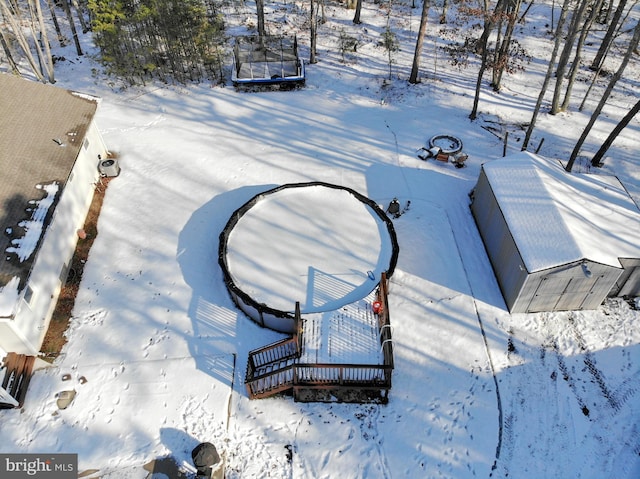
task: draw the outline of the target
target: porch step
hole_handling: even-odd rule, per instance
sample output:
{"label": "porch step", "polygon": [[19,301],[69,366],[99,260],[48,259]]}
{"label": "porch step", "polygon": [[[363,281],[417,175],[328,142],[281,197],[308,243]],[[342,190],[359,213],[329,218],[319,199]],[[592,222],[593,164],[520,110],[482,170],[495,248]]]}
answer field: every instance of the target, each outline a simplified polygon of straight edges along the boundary
{"label": "porch step", "polygon": [[12,401],[5,399],[0,401],[0,409],[5,409],[15,407],[22,407],[24,402],[27,391],[31,378],[36,357],[14,353],[8,353],[3,362],[3,368],[5,372],[2,384],[2,393],[6,393],[17,402],[17,406]]}

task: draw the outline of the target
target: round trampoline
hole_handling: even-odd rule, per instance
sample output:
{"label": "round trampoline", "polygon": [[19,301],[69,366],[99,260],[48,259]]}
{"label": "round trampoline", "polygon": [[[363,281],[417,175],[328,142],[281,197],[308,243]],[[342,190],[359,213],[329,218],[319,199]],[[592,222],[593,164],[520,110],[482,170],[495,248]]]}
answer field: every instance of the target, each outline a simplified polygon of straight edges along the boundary
{"label": "round trampoline", "polygon": [[287,184],[258,194],[233,213],[220,236],[219,263],[223,271],[225,282],[233,300],[248,316],[261,325],[278,331],[290,333],[294,330],[295,303],[299,301],[301,313],[316,313],[335,310],[365,297],[377,286],[384,271],[390,277],[396,265],[398,253],[397,239],[392,222],[377,204],[352,189],[321,182]]}

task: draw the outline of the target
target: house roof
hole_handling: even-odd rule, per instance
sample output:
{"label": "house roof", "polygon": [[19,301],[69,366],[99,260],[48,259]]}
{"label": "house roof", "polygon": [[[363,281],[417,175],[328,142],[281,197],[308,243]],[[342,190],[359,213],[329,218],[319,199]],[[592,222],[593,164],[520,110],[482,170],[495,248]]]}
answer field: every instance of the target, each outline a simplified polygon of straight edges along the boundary
{"label": "house roof", "polygon": [[567,173],[560,163],[526,152],[522,152],[515,155],[485,163],[483,168],[528,271],[534,272],[585,259],[621,268],[618,258],[640,258],[640,210],[617,178],[611,175]]}
{"label": "house roof", "polygon": [[[0,265],[0,289],[19,278],[22,287],[29,273],[34,255],[15,247],[30,234],[32,241],[35,232],[43,231],[55,207],[55,203],[70,174],[98,105],[98,99],[52,86],[30,81],[8,74],[0,74],[0,172],[0,203],[1,207],[0,226],[0,251],[3,255]],[[42,234],[38,234],[35,243],[39,241]]]}

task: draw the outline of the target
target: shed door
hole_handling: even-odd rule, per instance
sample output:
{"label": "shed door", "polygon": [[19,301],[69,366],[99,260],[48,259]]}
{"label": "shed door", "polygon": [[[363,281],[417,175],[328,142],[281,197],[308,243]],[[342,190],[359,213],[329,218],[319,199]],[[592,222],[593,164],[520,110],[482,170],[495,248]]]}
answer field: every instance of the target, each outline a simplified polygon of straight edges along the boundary
{"label": "shed door", "polygon": [[573,278],[569,283],[559,299],[555,309],[559,311],[583,309],[585,303],[590,302],[591,298],[590,297],[596,289],[597,283],[605,276],[601,275],[593,275],[591,278],[581,277],[579,279]]}
{"label": "shed door", "polygon": [[555,275],[551,274],[542,278],[541,279],[537,289],[527,309],[527,312],[532,312],[553,311],[558,301],[560,295],[561,297],[561,292],[565,290],[570,280],[560,275]]}
{"label": "shed door", "polygon": [[602,277],[601,275],[593,275],[590,279],[581,274],[577,277],[567,276],[566,271],[561,273],[551,274],[542,278],[537,290],[528,307],[527,312],[556,311],[577,310],[581,309],[589,297],[597,283]]}

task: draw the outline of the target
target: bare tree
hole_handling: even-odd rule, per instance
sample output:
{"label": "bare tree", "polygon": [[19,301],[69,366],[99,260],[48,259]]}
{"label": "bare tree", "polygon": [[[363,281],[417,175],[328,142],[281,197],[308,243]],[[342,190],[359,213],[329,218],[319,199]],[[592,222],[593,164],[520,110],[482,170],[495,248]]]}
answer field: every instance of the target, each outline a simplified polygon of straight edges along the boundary
{"label": "bare tree", "polygon": [[449,0],[443,0],[442,11],[439,21],[440,24],[444,24],[446,23],[448,8]]}
{"label": "bare tree", "polygon": [[355,8],[355,12],[353,20],[354,25],[355,24],[360,24],[361,22],[360,16],[361,14],[362,4],[362,0],[357,0],[356,3]]}
{"label": "bare tree", "polygon": [[419,29],[416,44],[413,60],[412,68],[409,80],[410,83],[415,84],[419,82],[419,76],[420,58],[421,54],[428,21],[428,16],[430,5],[430,0],[423,0],[423,5]]}
{"label": "bare tree", "polygon": [[[602,42],[607,44],[603,47],[602,43],[599,51],[596,55],[596,59],[600,54],[601,58],[597,59],[598,66],[595,69],[596,60],[588,67],[594,71],[591,81],[579,107],[579,111],[582,111],[594,85],[603,68],[605,60],[615,39],[620,33],[621,28],[625,22],[625,19],[629,14],[633,8],[639,1],[635,0],[633,4],[629,9],[625,18],[619,19],[615,19],[616,15],[614,17],[614,21],[618,24],[613,24],[614,26],[612,35],[610,40],[604,41]],[[611,24],[606,35],[607,37],[611,28]],[[605,50],[601,53],[600,50]],[[622,0],[621,1],[626,2],[626,0]]]}
{"label": "bare tree", "polygon": [[30,26],[36,48],[37,53],[40,60],[42,73],[46,75],[47,79],[50,83],[55,83],[53,60],[47,33],[39,0],[28,0],[31,21]]}
{"label": "bare tree", "polygon": [[257,28],[259,37],[263,37],[266,33],[265,32],[265,27],[264,4],[264,0],[256,0],[257,18]]}
{"label": "bare tree", "polygon": [[83,33],[87,33],[89,31],[89,27],[88,27],[84,17],[83,11],[77,0],[71,0],[71,2],[76,11]]}
{"label": "bare tree", "polygon": [[617,82],[621,77],[632,55],[637,48],[640,41],[640,20],[634,28],[634,33],[626,52],[618,69],[611,79],[598,105],[592,114],[588,123],[573,150],[565,169],[570,172],[581,148],[585,140],[600,114],[613,89]]}
{"label": "bare tree", "polygon": [[562,31],[567,15],[569,5],[572,0],[564,0],[561,10],[554,41],[554,45],[550,60],[549,61],[547,71],[540,91],[537,100],[533,113],[532,118],[528,126],[522,146],[522,151],[526,150],[532,135],[540,109],[549,85],[554,70],[556,59],[559,49],[562,37]]}
{"label": "bare tree", "polygon": [[47,4],[55,30],[59,44],[62,48],[65,44],[65,38],[62,32],[55,12],[53,0],[45,0]]}
{"label": "bare tree", "polygon": [[596,0],[594,5],[591,6],[589,14],[580,32],[576,46],[575,54],[570,71],[566,89],[564,99],[560,107],[560,111],[566,111],[569,107],[570,100],[572,91],[576,76],[580,66],[583,47],[587,36],[598,12],[602,6],[603,0]]}
{"label": "bare tree", "polygon": [[483,32],[478,42],[477,47],[481,52],[481,64],[477,78],[473,105],[472,110],[469,116],[470,120],[475,120],[477,116],[478,107],[482,81],[485,72],[488,67],[488,39],[496,24],[497,19],[500,18],[504,8],[504,0],[498,0],[494,8],[493,12],[490,12],[490,0],[484,0],[483,15],[484,13],[484,27]]}
{"label": "bare tree", "polygon": [[309,63],[313,64],[317,63],[316,55],[317,39],[317,28],[318,24],[317,19],[317,5],[315,0],[311,0],[310,9],[310,54]]}
{"label": "bare tree", "polygon": [[504,14],[500,16],[499,24],[506,18],[506,22],[504,35],[501,41],[499,41],[495,49],[492,73],[492,86],[495,91],[500,91],[502,75],[507,67],[509,59],[509,52],[511,45],[513,32],[521,5],[521,0],[511,0],[506,3]]}
{"label": "bare tree", "polygon": [[594,58],[590,66],[590,69],[595,71],[600,69],[612,42],[620,20],[624,11],[627,1],[628,0],[619,0],[619,2],[612,19],[609,25],[606,33]]}
{"label": "bare tree", "polygon": [[33,55],[28,41],[24,34],[23,30],[19,23],[19,19],[15,17],[19,14],[19,10],[12,11],[13,5],[9,5],[7,0],[0,0],[0,11],[3,17],[10,27],[13,33],[17,43],[20,47],[31,69],[38,80],[46,84],[46,80],[39,65]]}
{"label": "bare tree", "polygon": [[631,120],[640,110],[640,99],[616,126],[609,135],[603,144],[593,157],[591,161],[592,166],[598,167],[602,167],[602,159],[612,144],[624,128],[628,125]]}
{"label": "bare tree", "polygon": [[11,68],[11,71],[15,74],[19,75],[20,73],[16,63],[14,59],[8,43],[6,40],[5,35],[3,29],[0,28],[0,43]]}
{"label": "bare tree", "polygon": [[591,0],[580,0],[578,7],[572,18],[568,28],[563,49],[560,55],[556,72],[556,80],[550,113],[554,115],[562,111],[560,104],[564,79],[569,62],[569,59],[578,33],[582,30],[584,17]]}
{"label": "bare tree", "polygon": [[69,4],[69,0],[61,0],[62,5],[68,20],[69,25],[71,29],[72,35],[76,49],[77,56],[82,56],[83,54],[74,20],[71,11]]}

